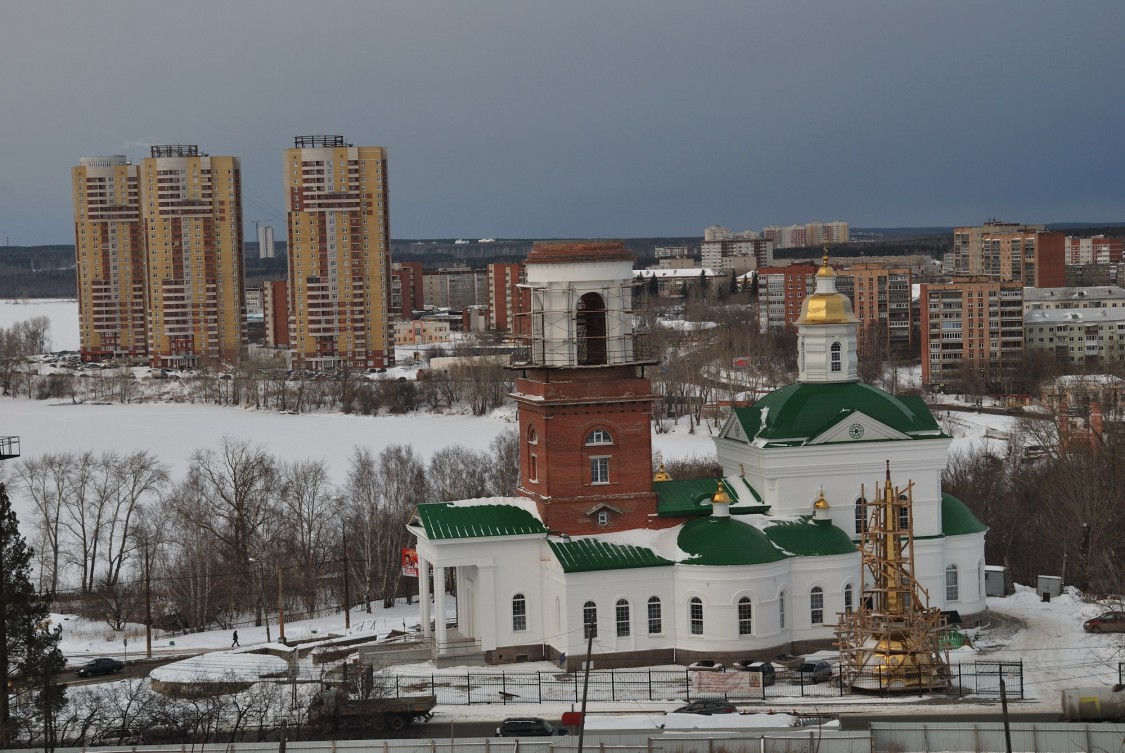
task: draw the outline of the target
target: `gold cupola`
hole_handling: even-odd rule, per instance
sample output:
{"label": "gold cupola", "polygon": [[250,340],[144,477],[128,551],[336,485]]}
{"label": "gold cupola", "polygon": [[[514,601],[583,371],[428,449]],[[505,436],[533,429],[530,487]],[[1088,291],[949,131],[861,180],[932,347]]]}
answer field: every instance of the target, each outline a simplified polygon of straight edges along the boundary
{"label": "gold cupola", "polygon": [[860,322],[854,313],[851,301],[848,297],[836,290],[836,272],[829,264],[829,256],[826,244],[822,260],[822,264],[816,274],[816,291],[804,299],[800,315],[794,324],[798,326],[824,324],[847,324]]}

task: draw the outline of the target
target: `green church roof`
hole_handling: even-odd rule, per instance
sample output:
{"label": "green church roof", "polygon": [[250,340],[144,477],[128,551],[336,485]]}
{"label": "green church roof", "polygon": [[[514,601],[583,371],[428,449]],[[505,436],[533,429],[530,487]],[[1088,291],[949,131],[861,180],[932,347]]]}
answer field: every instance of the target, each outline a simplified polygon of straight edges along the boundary
{"label": "green church roof", "polygon": [[584,538],[565,542],[549,541],[549,546],[565,572],[569,573],[608,570],[669,566],[675,563],[658,556],[649,549],[630,545],[621,545],[604,542],[594,538]]}
{"label": "green church roof", "polygon": [[856,546],[847,533],[835,526],[827,523],[819,523],[807,518],[796,521],[783,521],[765,528],[762,532],[776,547],[788,554],[796,557],[848,554],[858,551]]}
{"label": "green church roof", "polygon": [[769,444],[799,444],[816,437],[851,413],[860,412],[889,427],[913,438],[931,438],[945,435],[920,397],[896,397],[874,387],[858,382],[840,382],[823,384],[798,383],[785,386],[768,394],[749,407],[735,409],[734,414],[749,441],[764,440]]}
{"label": "green church roof", "polygon": [[[670,480],[654,482],[653,487],[657,495],[657,515],[661,517],[683,517],[709,515],[711,511],[711,499],[717,488],[717,483],[720,479],[709,478],[703,479]],[[722,480],[723,486],[735,506],[749,505],[757,512],[763,501],[752,488],[745,484],[741,486]],[[738,509],[731,509],[732,514],[738,514]]]}
{"label": "green church roof", "polygon": [[457,505],[453,503],[431,503],[419,505],[416,509],[414,523],[421,524],[430,540],[508,536],[532,534],[546,534],[548,529],[533,515],[522,507],[508,504],[489,504]]}
{"label": "green church roof", "polygon": [[712,565],[717,566],[762,564],[784,560],[787,556],[772,544],[765,534],[753,526],[730,517],[709,516],[692,520],[684,523],[677,538],[677,545],[687,556],[680,563],[691,565]]}
{"label": "green church roof", "polygon": [[943,535],[950,536],[973,534],[987,531],[987,527],[983,524],[961,500],[947,493],[943,493],[941,509]]}

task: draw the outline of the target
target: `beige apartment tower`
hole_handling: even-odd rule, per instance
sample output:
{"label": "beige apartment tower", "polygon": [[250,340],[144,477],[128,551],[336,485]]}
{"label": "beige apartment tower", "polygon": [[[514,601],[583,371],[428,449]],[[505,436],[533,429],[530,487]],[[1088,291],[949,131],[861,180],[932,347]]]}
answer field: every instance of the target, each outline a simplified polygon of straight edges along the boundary
{"label": "beige apartment tower", "polygon": [[288,223],[290,322],[290,344],[295,365],[316,370],[349,367],[382,367],[394,365],[394,344],[390,319],[391,266],[386,151],[383,147],[356,147],[346,143],[341,135],[296,136],[294,148],[285,150],[283,167]]}
{"label": "beige apartment tower", "polygon": [[216,366],[237,361],[246,345],[242,236],[240,162],[236,157],[203,155],[195,145],[161,145],[151,147],[151,155],[140,164],[140,203],[147,248],[148,334],[149,359],[152,366]]}
{"label": "beige apartment tower", "polygon": [[72,171],[72,178],[80,331],[80,353],[83,361],[101,361],[115,359],[141,359],[147,355],[146,328],[145,253],[138,195],[138,168],[123,155],[83,157]]}

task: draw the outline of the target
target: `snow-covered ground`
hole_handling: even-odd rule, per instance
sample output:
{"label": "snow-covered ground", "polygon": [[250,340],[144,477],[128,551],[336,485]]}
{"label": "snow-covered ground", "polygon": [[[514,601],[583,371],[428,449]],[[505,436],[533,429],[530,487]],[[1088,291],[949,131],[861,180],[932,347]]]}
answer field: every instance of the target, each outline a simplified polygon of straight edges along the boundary
{"label": "snow-covered ground", "polygon": [[[1068,687],[1115,684],[1125,639],[1111,634],[1083,633],[1082,622],[1107,607],[1086,602],[1071,591],[1043,603],[1032,589],[1020,586],[1012,596],[988,599],[991,621],[987,626],[969,631],[972,643],[952,653],[953,662],[1023,661],[1025,701],[1011,700],[1015,710],[1054,712],[1058,707],[1059,691]],[[283,669],[284,661],[257,653],[265,641],[265,628],[239,627],[240,648],[231,649],[231,631],[214,631],[154,640],[154,655],[193,654],[190,658],[155,670],[153,676],[165,680],[211,678],[222,679],[235,675],[250,678]],[[893,706],[897,712],[922,711],[929,705],[925,698],[914,696],[874,699],[867,697],[771,697],[759,704],[745,704],[748,714],[722,720],[732,726],[783,727],[793,720],[775,710],[797,713],[870,712]],[[384,609],[376,605],[372,614],[353,612],[351,630],[345,630],[343,615],[339,614],[285,625],[289,639],[331,641],[335,636],[385,638],[390,631],[418,625],[419,613],[417,604]],[[145,646],[143,628],[134,625],[124,634],[71,616],[53,616],[63,627],[63,650],[75,665],[96,656],[141,657]],[[664,716],[682,701],[595,701],[591,703],[591,729],[644,730],[663,724],[668,728],[688,728],[702,718],[681,719],[684,715]],[[571,702],[484,704],[475,701],[472,705],[447,704],[438,707],[434,724],[517,715],[529,715],[556,718],[573,707]],[[464,678],[467,673],[525,672],[558,672],[557,666],[543,662],[497,667],[455,667],[436,670],[429,662],[394,668],[402,677],[435,675]],[[996,702],[975,698],[959,706],[977,711]],[[941,702],[940,711],[949,712],[948,702]],[[302,664],[301,675],[315,670]]]}
{"label": "snow-covered ground", "polygon": [[63,350],[77,351],[80,343],[78,312],[78,302],[74,299],[0,299],[0,328],[7,329],[17,322],[24,321],[41,316],[47,316],[51,322],[51,348],[56,351]]}

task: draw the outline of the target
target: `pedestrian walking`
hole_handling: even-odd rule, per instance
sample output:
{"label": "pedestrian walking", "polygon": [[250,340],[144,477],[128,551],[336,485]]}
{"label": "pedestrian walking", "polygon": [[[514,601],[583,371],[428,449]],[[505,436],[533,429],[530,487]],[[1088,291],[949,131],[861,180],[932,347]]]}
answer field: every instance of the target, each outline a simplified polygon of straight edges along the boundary
{"label": "pedestrian walking", "polygon": [[240,646],[238,638],[238,634],[236,630],[233,633],[232,648]]}

